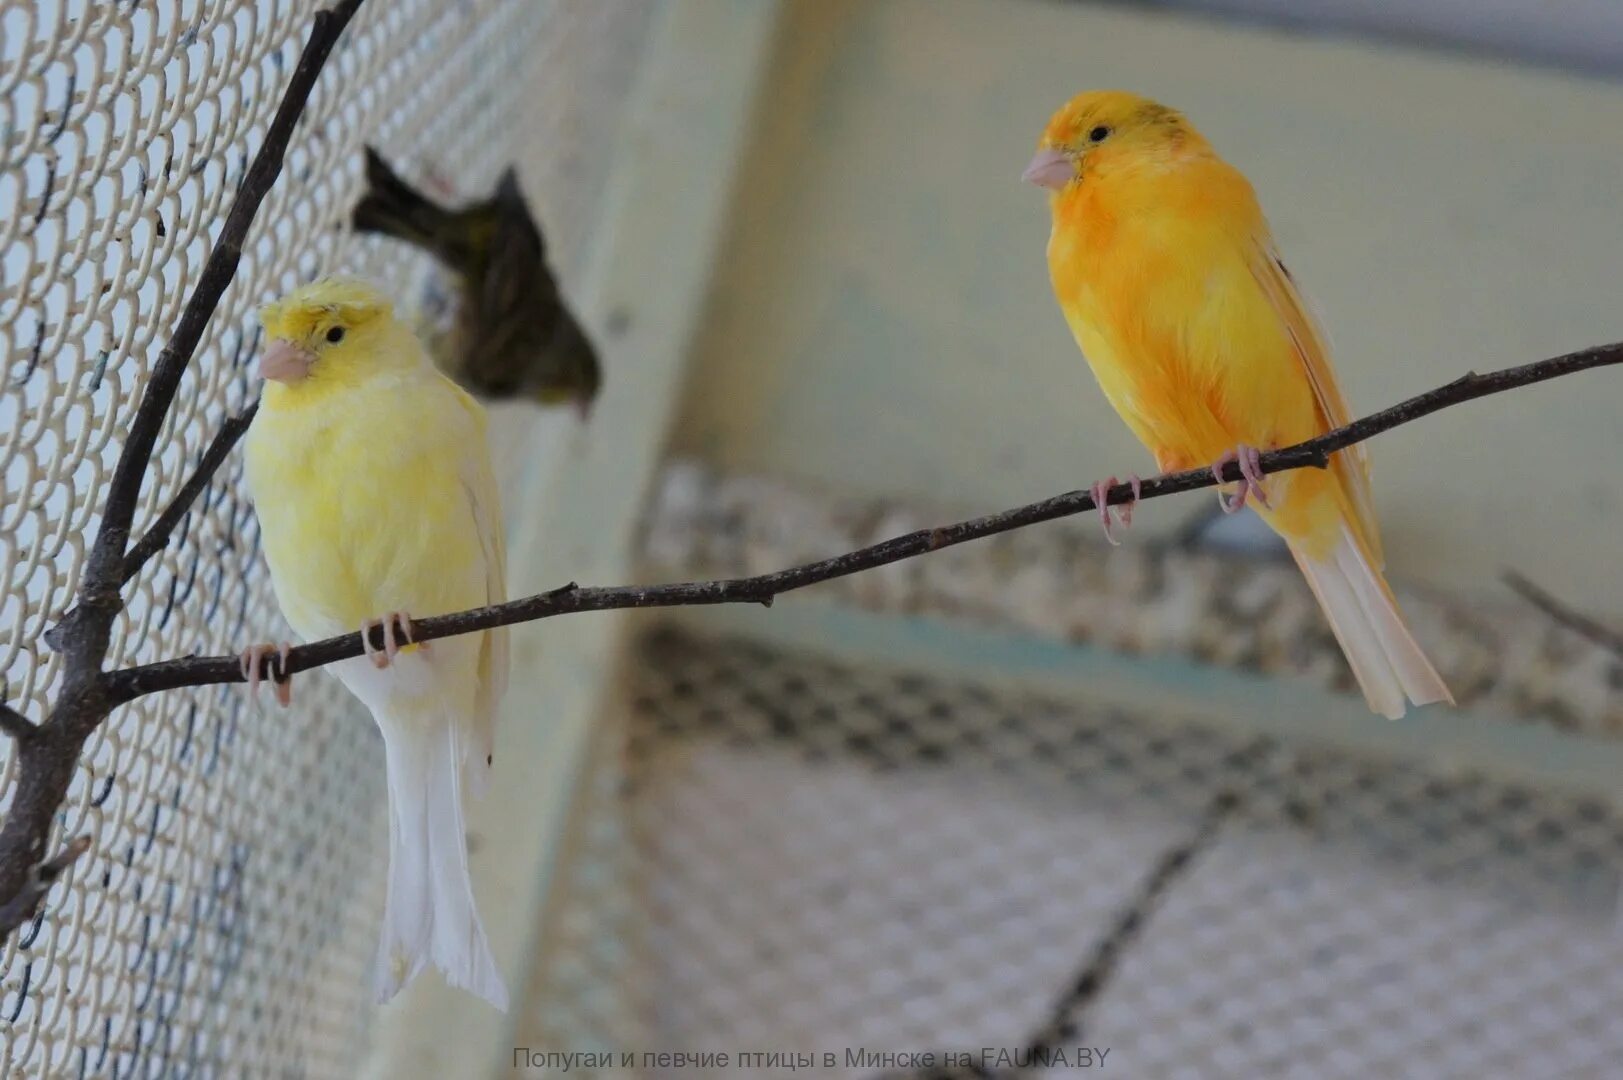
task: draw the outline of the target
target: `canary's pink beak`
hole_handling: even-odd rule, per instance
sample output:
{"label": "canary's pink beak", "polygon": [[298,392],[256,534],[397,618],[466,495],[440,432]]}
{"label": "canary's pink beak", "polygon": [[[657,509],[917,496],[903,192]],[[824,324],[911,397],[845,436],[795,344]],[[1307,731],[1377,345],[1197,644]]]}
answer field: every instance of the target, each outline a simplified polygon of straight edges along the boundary
{"label": "canary's pink beak", "polygon": [[1062,189],[1077,176],[1074,163],[1060,150],[1045,147],[1037,152],[1023,173],[1021,178],[1030,183],[1054,190]]}
{"label": "canary's pink beak", "polygon": [[259,364],[259,371],[263,378],[284,383],[298,382],[307,376],[315,357],[312,352],[284,339],[278,339],[271,342],[262,353]]}

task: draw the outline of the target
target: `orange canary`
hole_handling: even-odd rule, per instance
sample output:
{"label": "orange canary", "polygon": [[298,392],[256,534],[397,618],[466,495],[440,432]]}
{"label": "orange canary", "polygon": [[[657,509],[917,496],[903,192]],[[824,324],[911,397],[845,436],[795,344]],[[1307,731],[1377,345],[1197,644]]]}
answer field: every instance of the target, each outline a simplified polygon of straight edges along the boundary
{"label": "orange canary", "polygon": [[1351,414],[1336,380],[1325,339],[1276,248],[1251,186],[1179,112],[1128,92],[1096,91],[1074,97],[1050,119],[1024,178],[1050,190],[1052,225],[1047,254],[1052,284],[1070,327],[1109,401],[1166,472],[1238,461],[1245,479],[1218,498],[1231,513],[1250,500],[1265,522],[1285,540],[1312,587],[1372,709],[1395,720],[1413,703],[1452,701],[1449,691],[1414,640],[1382,575],[1382,555],[1363,445],[1333,455],[1329,469],[1301,469],[1263,478],[1257,466],[1258,451],[1293,444],[1349,422]]}

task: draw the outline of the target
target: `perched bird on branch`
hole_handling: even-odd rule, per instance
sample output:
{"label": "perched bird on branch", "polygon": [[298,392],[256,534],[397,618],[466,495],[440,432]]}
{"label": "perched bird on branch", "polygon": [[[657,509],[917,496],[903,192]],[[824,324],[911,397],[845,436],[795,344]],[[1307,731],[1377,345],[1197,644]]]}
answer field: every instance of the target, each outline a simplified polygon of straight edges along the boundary
{"label": "perched bird on branch", "polygon": [[373,148],[366,149],[368,190],[352,213],[356,231],[380,233],[404,241],[434,256],[460,278],[455,331],[448,356],[441,360],[448,373],[471,392],[489,399],[528,398],[545,405],[571,403],[585,416],[601,386],[601,368],[594,347],[567,306],[547,262],[543,236],[524,199],[513,170],[504,171],[491,197],[456,209],[442,207],[403,181]]}
{"label": "perched bird on branch", "polygon": [[[506,1009],[506,991],[478,917],[467,864],[462,789],[481,786],[491,761],[495,710],[508,680],[507,631],[499,629],[414,645],[411,617],[449,613],[505,600],[502,521],[481,406],[435,368],[415,336],[394,318],[389,302],[368,284],[331,278],[301,288],[261,312],[267,344],[259,363],[267,386],[246,440],[247,475],[279,606],[294,631],[308,641],[346,632],[380,630],[384,646],[330,668],[370,710],[385,740],[391,863],[375,984],[380,1002],[388,999],[428,962],[442,969],[448,981]],[[270,645],[255,645],[243,652],[244,673],[256,690]],[[278,700],[287,705],[290,687],[285,677],[277,679]]]}
{"label": "perched bird on branch", "polygon": [[1303,469],[1262,478],[1258,451],[1293,444],[1349,422],[1351,415],[1335,376],[1326,342],[1295,280],[1282,262],[1251,186],[1179,112],[1127,92],[1101,91],[1079,94],[1051,117],[1024,178],[1049,190],[1052,226],[1047,255],[1053,288],[1074,335],[1109,401],[1166,472],[1236,462],[1244,478],[1219,500],[1230,513],[1249,502],[1287,544],[1313,589],[1372,709],[1394,719],[1404,714],[1407,703],[1453,702],[1448,690],[1412,636],[1382,575],[1382,555],[1363,445],[1335,453],[1328,469]]}

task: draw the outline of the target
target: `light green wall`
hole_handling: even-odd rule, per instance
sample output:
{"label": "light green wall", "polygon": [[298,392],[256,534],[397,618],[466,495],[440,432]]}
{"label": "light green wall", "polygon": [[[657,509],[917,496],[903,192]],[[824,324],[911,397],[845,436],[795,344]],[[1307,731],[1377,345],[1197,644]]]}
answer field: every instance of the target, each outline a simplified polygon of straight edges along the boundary
{"label": "light green wall", "polygon": [[[1046,201],[1018,177],[1048,113],[1076,90],[1109,85],[1136,89],[1182,107],[1256,184],[1288,259],[1324,311],[1353,406],[1364,412],[1453,378],[1623,336],[1623,87],[1376,44],[1319,40],[1194,18],[1145,15],[1114,7],[996,0],[801,0],[786,19],[705,327],[698,341],[678,447],[732,467],[789,473],[860,493],[909,493],[995,509],[1150,464],[1094,387],[1051,298],[1044,265]],[[1496,593],[1499,569],[1519,565],[1549,587],[1600,609],[1623,613],[1623,573],[1614,572],[1623,501],[1618,437],[1623,371],[1592,374],[1449,412],[1383,437],[1371,447],[1391,564],[1396,574]],[[1139,538],[1176,524],[1200,504],[1191,497],[1146,508],[1135,527]]]}

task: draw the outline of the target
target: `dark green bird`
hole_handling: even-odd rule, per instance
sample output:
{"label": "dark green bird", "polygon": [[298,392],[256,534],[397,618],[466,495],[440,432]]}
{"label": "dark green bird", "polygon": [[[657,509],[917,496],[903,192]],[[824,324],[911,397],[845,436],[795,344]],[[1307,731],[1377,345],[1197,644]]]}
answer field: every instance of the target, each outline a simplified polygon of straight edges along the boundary
{"label": "dark green bird", "polygon": [[566,304],[547,264],[543,236],[523,197],[513,170],[504,171],[491,197],[455,209],[440,206],[402,180],[374,148],[366,148],[368,190],[351,216],[355,230],[391,236],[430,253],[461,278],[453,356],[444,362],[448,373],[472,393],[489,399],[528,398],[546,405],[570,402],[585,416],[601,385],[601,369],[595,349]]}

